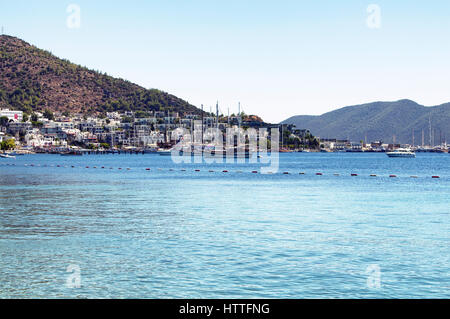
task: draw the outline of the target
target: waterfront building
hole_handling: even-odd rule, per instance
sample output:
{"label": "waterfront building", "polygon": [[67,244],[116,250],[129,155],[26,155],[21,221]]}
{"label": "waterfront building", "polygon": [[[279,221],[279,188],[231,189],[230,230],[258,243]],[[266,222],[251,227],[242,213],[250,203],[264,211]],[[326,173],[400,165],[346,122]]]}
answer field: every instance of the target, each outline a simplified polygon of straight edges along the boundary
{"label": "waterfront building", "polygon": [[9,121],[18,122],[22,122],[23,120],[23,112],[21,111],[11,110],[7,109],[3,109],[1,110],[0,111],[0,117],[4,117],[8,118]]}
{"label": "waterfront building", "polygon": [[32,131],[32,124],[28,122],[13,122],[9,123],[7,130],[9,134],[14,135],[18,134],[22,135],[26,135],[28,132]]}

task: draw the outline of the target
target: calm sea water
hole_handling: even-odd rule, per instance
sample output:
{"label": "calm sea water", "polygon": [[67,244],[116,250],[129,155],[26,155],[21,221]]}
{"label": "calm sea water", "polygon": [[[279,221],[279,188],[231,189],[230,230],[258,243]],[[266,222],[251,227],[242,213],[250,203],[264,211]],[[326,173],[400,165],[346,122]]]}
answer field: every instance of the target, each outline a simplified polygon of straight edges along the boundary
{"label": "calm sea water", "polygon": [[[0,298],[353,298],[450,298],[450,154],[418,154],[417,159],[389,159],[383,154],[281,154],[280,173],[271,175],[251,174],[259,165],[228,164],[224,165],[174,164],[169,157],[150,155],[109,155],[74,157],[35,155],[0,160]],[[69,265],[75,265],[81,269],[81,288],[67,287]],[[431,175],[440,175],[441,179],[431,179]],[[395,173],[399,178],[388,178]]]}

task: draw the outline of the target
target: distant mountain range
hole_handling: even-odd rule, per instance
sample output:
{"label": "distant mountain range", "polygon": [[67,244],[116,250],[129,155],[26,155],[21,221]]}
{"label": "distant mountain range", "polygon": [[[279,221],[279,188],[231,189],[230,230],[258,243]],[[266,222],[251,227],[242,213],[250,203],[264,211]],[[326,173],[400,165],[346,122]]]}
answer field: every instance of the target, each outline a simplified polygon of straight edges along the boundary
{"label": "distant mountain range", "polygon": [[182,99],[156,89],[146,89],[128,81],[115,78],[56,57],[49,52],[37,48],[15,37],[0,35],[0,108],[10,108],[17,109],[30,113],[47,109],[55,111],[74,113],[101,113],[115,111],[157,111],[166,110],[199,114],[200,110]]}
{"label": "distant mountain range", "polygon": [[392,143],[395,135],[395,142],[412,144],[414,135],[415,145],[422,145],[422,133],[423,131],[425,144],[429,144],[430,137],[429,120],[431,116],[432,129],[431,129],[433,144],[438,145],[446,139],[450,139],[450,103],[443,104],[438,106],[426,107],[410,100],[402,100],[394,102],[379,102],[345,107],[319,116],[294,116],[282,122],[284,124],[294,124],[299,128],[309,129],[313,135],[323,138],[349,139],[353,141],[382,141],[386,143]]}

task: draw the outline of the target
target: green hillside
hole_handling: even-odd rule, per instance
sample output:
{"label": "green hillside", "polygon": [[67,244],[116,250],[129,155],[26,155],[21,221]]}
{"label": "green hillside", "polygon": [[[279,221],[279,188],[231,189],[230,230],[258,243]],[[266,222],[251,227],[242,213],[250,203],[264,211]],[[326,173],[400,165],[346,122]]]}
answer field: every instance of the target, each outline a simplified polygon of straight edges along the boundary
{"label": "green hillside", "polygon": [[353,141],[365,140],[370,141],[380,140],[390,144],[395,136],[396,142],[412,144],[414,136],[416,146],[422,143],[422,130],[425,137],[425,144],[429,144],[429,120],[431,116],[432,129],[431,131],[435,145],[450,138],[450,103],[432,107],[426,107],[408,99],[394,102],[378,102],[346,107],[318,116],[293,116],[282,123],[294,124],[298,127],[310,129],[313,134],[322,138],[328,138],[349,139]]}
{"label": "green hillside", "polygon": [[37,48],[15,37],[1,35],[0,40],[0,108],[8,108],[19,109],[28,113],[49,109],[53,111],[76,113],[101,113],[113,111],[146,111],[165,110],[199,114],[200,110],[181,99],[156,89],[146,89],[123,79],[118,79],[86,68],[56,57],[49,52]]}

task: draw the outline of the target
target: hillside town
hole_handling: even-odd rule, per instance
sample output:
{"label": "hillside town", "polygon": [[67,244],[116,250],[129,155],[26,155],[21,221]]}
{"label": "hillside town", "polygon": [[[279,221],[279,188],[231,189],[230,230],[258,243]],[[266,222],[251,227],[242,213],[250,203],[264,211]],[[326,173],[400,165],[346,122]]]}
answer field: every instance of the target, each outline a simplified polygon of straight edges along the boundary
{"label": "hillside town", "polygon": [[[175,112],[110,112],[103,116],[88,116],[81,114],[57,114],[47,110],[42,113],[36,112],[28,116],[21,111],[4,109],[0,111],[0,142],[4,142],[4,150],[10,150],[14,149],[22,152],[55,153],[71,150],[111,151],[115,150],[130,151],[147,151],[161,149],[169,149],[178,142],[181,136],[174,137],[173,132],[182,128],[192,131],[197,122],[203,123],[203,130],[206,131],[211,128],[216,128],[225,133],[227,128],[235,127],[260,129],[265,128],[269,129],[274,128],[285,129],[286,141],[285,147],[289,148],[288,144],[293,143],[290,147],[305,148],[316,148],[318,143],[307,130],[298,130],[292,127],[264,123],[259,117],[241,113],[237,115],[224,116],[218,114],[206,113],[202,116],[197,114],[182,114]],[[11,142],[6,145],[7,140]]]}
{"label": "hillside town", "polygon": [[42,112],[35,112],[29,116],[21,111],[16,110],[2,109],[0,113],[0,142],[2,151],[16,151],[24,153],[62,153],[75,150],[94,151],[126,151],[147,152],[171,148],[178,142],[181,136],[174,137],[173,131],[182,128],[192,131],[196,123],[203,123],[203,130],[210,128],[217,128],[224,133],[230,127],[279,129],[280,135],[280,152],[385,152],[401,148],[412,148],[417,151],[430,152],[449,152],[446,144],[436,147],[419,146],[400,144],[386,144],[380,141],[368,143],[336,139],[322,139],[314,137],[307,129],[300,129],[288,124],[272,124],[264,123],[258,116],[242,114],[226,116],[212,113],[196,114],[181,114],[177,112],[152,111],[148,112],[109,112],[102,116],[89,116],[82,114],[54,113],[49,110]]}

